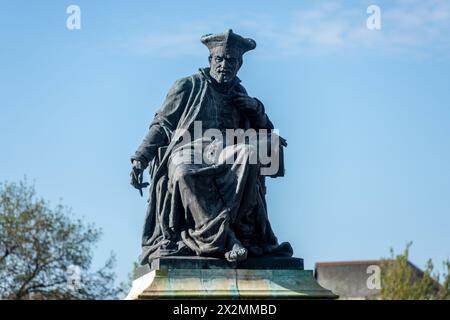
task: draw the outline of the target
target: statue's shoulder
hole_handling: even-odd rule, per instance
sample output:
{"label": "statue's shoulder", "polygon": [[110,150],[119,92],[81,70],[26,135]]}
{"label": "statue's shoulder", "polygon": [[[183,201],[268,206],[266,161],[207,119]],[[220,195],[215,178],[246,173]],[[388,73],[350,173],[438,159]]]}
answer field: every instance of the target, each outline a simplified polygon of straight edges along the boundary
{"label": "statue's shoulder", "polygon": [[193,85],[193,81],[192,76],[188,76],[186,77],[180,78],[174,81],[174,82],[170,90],[168,95],[173,95],[190,92],[192,89]]}
{"label": "statue's shoulder", "polygon": [[199,69],[199,71],[189,76],[183,77],[176,80],[173,85],[172,88],[177,89],[181,89],[185,90],[188,89],[192,89],[192,87],[197,85],[207,80],[202,72]]}
{"label": "statue's shoulder", "polygon": [[192,84],[192,76],[186,76],[188,77],[183,77],[178,79],[174,81],[173,87],[184,87],[188,86]]}

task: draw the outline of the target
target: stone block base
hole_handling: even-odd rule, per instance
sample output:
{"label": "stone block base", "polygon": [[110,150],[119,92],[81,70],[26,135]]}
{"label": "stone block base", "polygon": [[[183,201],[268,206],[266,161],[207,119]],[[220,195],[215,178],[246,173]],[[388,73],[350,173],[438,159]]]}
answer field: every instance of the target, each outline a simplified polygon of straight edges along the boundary
{"label": "stone block base", "polygon": [[323,288],[316,281],[311,270],[287,269],[277,269],[271,270],[265,269],[162,269],[160,270],[152,270],[136,279],[130,292],[126,298],[130,300],[135,299],[334,299],[338,297],[330,291]]}

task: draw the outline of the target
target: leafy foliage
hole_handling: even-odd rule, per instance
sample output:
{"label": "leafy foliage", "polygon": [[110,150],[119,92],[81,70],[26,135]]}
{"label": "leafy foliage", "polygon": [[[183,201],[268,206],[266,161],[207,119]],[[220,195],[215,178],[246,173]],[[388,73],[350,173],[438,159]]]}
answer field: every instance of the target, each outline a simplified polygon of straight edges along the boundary
{"label": "leafy foliage", "polygon": [[5,299],[111,299],[116,298],[123,293],[121,289],[114,287],[115,274],[113,270],[115,258],[112,252],[102,268],[94,272],[90,272],[92,257],[92,248],[100,239],[101,231],[93,225],[74,218],[69,209],[61,205],[52,208],[48,202],[43,199],[36,197],[34,186],[28,186],[25,180],[18,183],[0,183],[0,298]]}
{"label": "leafy foliage", "polygon": [[399,255],[395,256],[394,252],[391,248],[391,258],[383,261],[382,268],[382,278],[381,299],[388,300],[435,300],[450,299],[450,262],[445,260],[444,265],[447,271],[443,276],[444,280],[443,283],[440,283],[441,277],[439,273],[433,274],[434,267],[431,259],[428,261],[424,272],[420,271],[408,262],[410,248],[413,243],[408,243],[403,253]]}

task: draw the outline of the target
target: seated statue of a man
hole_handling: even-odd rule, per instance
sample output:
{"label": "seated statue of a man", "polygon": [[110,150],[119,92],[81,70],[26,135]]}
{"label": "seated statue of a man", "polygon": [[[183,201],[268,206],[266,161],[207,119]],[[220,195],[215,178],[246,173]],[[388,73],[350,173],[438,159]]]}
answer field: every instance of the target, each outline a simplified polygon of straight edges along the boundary
{"label": "seated statue of a man", "polygon": [[[144,226],[140,262],[144,264],[157,257],[174,255],[183,256],[195,255],[224,258],[231,262],[244,260],[249,256],[279,255],[292,256],[292,248],[288,242],[279,244],[269,223],[265,198],[265,176],[277,177],[284,174],[282,149],[286,144],[285,140],[278,136],[260,101],[249,96],[236,75],[242,65],[244,53],[257,47],[254,40],[242,37],[229,30],[221,34],[202,36],[201,41],[209,48],[209,68],[202,68],[194,75],[177,80],[173,85],[151,124],[148,133],[132,158],[131,184],[141,191],[149,184],[143,182],[143,171],[149,167],[151,181],[147,212]],[[261,150],[267,150],[271,160],[277,163],[276,170],[267,170],[274,165],[261,160]],[[257,135],[246,134],[251,130]]]}

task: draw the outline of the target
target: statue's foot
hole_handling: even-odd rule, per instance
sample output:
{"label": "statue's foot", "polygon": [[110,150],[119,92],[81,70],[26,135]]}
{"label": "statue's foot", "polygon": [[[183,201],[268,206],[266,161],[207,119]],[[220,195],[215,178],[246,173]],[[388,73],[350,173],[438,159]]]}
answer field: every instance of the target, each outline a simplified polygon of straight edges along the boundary
{"label": "statue's foot", "polygon": [[247,249],[244,248],[239,246],[234,246],[233,249],[225,253],[225,257],[227,261],[232,262],[242,261],[247,259],[247,255],[248,253]]}

